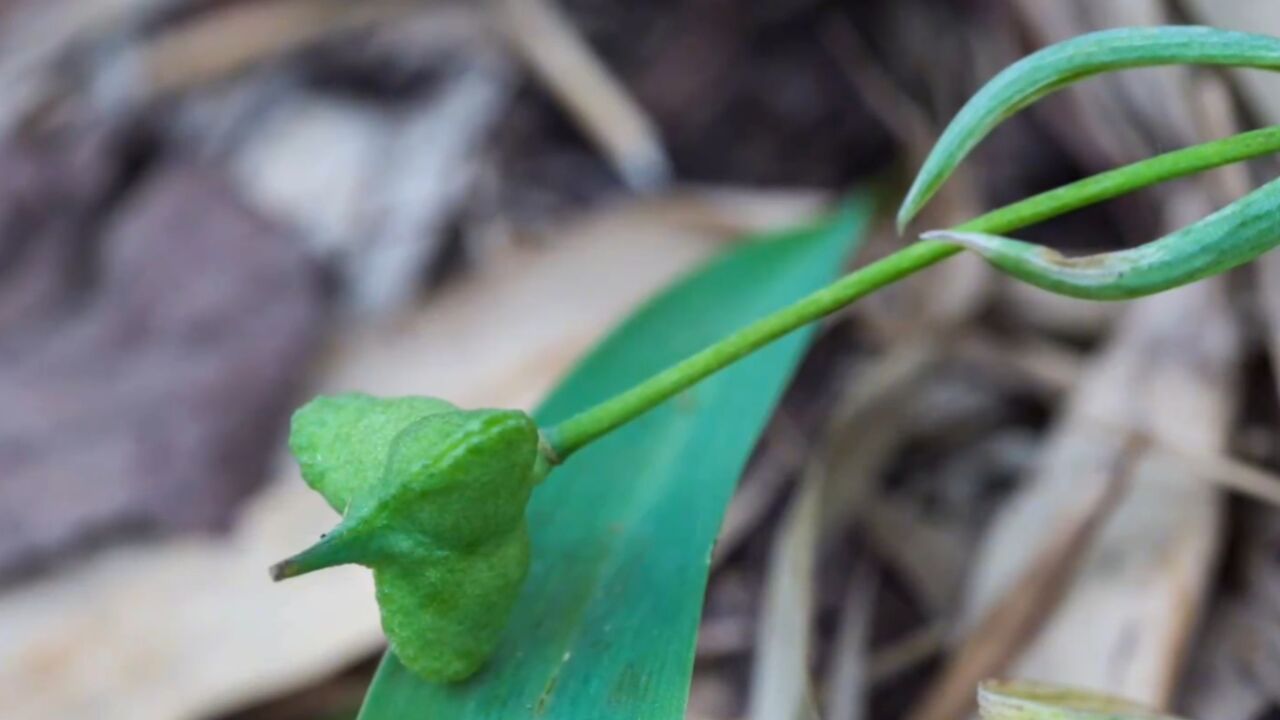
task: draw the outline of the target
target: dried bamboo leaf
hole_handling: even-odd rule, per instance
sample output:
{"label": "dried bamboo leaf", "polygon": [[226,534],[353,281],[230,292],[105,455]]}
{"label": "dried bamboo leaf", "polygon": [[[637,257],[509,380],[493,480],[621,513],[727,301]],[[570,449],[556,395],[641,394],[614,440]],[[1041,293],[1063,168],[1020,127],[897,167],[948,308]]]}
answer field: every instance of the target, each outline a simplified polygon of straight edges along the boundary
{"label": "dried bamboo leaf", "polygon": [[816,552],[821,520],[822,478],[810,472],[789,507],[772,545],[765,583],[763,605],[757,638],[752,679],[748,690],[749,702],[748,717],[752,720],[779,720],[812,717],[813,703],[810,692],[809,660],[812,640],[811,626],[816,580]]}
{"label": "dried bamboo leaf", "polygon": [[668,184],[672,170],[654,123],[591,49],[553,0],[495,0],[496,15],[510,42],[529,64],[534,73],[566,107],[587,133],[601,148],[627,183],[637,190],[653,190]]}
{"label": "dried bamboo leaf", "polygon": [[870,645],[878,578],[873,567],[868,562],[860,562],[856,566],[841,604],[839,624],[831,651],[831,669],[828,674],[825,695],[825,712],[827,717],[849,720],[864,720],[867,716],[868,698],[873,681],[870,664]]}

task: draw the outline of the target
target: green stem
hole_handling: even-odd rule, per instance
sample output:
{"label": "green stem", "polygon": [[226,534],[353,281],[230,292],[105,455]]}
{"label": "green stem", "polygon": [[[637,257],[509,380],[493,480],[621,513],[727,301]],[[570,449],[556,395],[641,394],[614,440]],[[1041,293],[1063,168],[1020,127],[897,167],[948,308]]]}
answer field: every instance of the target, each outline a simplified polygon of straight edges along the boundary
{"label": "green stem", "polygon": [[[854,272],[780,310],[761,319],[624,392],[578,414],[544,432],[555,462],[560,462],[579,449],[762,346],[842,308],[876,290],[933,265],[961,251],[961,246],[937,241],[919,241]],[[1280,125],[1168,153],[1087,178],[982,215],[955,228],[962,231],[1002,234],[1154,184],[1266,154],[1280,152]]]}

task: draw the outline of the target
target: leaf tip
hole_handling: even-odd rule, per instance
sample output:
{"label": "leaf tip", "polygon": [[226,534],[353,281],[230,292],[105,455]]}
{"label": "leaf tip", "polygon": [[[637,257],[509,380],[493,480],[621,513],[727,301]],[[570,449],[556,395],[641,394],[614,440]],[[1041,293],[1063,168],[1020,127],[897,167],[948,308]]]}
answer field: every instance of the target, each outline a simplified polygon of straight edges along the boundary
{"label": "leaf tip", "polygon": [[936,147],[920,170],[908,191],[899,209],[896,220],[899,234],[903,233],[905,229],[917,216],[923,208],[932,198],[947,173],[938,169],[938,151]]}
{"label": "leaf tip", "polygon": [[959,245],[983,255],[992,248],[992,237],[981,233],[966,232],[954,230],[933,230],[925,232],[920,235],[921,239]]}
{"label": "leaf tip", "polygon": [[896,230],[900,236],[904,234],[907,227],[919,212],[920,208],[920,201],[918,197],[918,193],[914,185],[900,207],[896,217]]}

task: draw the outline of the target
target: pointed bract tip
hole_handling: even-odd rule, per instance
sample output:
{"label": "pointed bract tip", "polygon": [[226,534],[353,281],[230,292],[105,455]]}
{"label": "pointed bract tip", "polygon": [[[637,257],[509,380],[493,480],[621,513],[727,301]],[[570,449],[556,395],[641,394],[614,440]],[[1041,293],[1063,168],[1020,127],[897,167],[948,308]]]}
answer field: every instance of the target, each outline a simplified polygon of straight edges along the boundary
{"label": "pointed bract tip", "polygon": [[362,551],[362,543],[348,532],[344,532],[344,526],[340,526],[307,549],[270,567],[269,572],[272,579],[277,582],[326,568],[347,564],[360,563],[368,560],[368,553]]}
{"label": "pointed bract tip", "polygon": [[270,578],[275,582],[279,582],[301,574],[298,565],[290,558],[272,565],[269,569]]}

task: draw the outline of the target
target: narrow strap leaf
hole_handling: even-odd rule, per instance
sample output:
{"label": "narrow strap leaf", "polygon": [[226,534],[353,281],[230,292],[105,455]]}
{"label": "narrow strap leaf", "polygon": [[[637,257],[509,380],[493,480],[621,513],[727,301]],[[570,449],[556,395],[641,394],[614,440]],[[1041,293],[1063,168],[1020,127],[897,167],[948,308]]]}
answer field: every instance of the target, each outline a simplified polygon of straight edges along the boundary
{"label": "narrow strap leaf", "polygon": [[1100,73],[1133,68],[1178,64],[1247,67],[1280,71],[1280,38],[1194,26],[1114,29],[1088,34],[1045,48],[1017,62],[996,76],[964,106],[940,139],[923,166],[898,214],[899,230],[911,221],[977,144],[1004,120],[1053,91]]}
{"label": "narrow strap leaf", "polygon": [[955,243],[979,253],[998,268],[1026,282],[1059,294],[1094,300],[1123,300],[1152,294],[1203,279],[1245,263],[1280,244],[1280,180],[1274,180],[1237,201],[1187,227],[1136,248],[1082,257],[1068,258],[1050,248],[989,234],[948,229],[924,234],[924,239]]}

